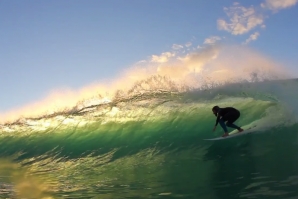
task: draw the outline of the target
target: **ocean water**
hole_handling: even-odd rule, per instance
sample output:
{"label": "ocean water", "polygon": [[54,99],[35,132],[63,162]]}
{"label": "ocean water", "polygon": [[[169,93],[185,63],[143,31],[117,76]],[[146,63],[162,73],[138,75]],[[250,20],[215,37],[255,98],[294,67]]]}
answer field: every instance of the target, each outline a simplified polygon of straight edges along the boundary
{"label": "ocean water", "polygon": [[[118,199],[122,198],[141,199],[145,198],[168,199],[176,198],[199,199],[269,198],[298,199],[298,80],[293,80],[276,81],[228,83],[210,88],[185,90],[185,91],[155,89],[137,92],[127,97],[119,96],[108,102],[77,107],[50,115],[43,115],[37,118],[25,118],[1,125],[0,142],[0,198],[79,198]],[[215,104],[222,107],[232,106],[240,110],[241,116],[235,123],[241,126],[256,125],[255,131],[249,134],[219,141],[207,141],[203,139],[221,136],[223,132],[219,125],[215,132],[211,132],[216,119],[210,110]]]}

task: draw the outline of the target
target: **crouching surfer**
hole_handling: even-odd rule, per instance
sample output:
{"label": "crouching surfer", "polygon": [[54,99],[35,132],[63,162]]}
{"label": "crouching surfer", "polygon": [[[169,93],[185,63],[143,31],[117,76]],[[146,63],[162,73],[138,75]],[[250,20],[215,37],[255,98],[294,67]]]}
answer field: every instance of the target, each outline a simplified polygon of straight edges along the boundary
{"label": "crouching surfer", "polygon": [[232,107],[221,108],[217,106],[214,106],[212,109],[214,115],[217,117],[215,125],[213,129],[213,131],[215,131],[218,124],[219,123],[221,127],[222,127],[224,131],[224,135],[221,137],[225,137],[229,135],[229,133],[227,129],[227,126],[231,128],[237,129],[240,133],[241,132],[244,130],[233,123],[240,117],[240,111]]}

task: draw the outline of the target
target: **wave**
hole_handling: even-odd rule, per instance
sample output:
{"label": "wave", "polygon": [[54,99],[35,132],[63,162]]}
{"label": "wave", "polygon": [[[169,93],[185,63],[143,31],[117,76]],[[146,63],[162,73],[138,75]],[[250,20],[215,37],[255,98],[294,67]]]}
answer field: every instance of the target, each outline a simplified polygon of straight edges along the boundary
{"label": "wave", "polygon": [[[257,124],[255,135],[267,134],[298,131],[297,118],[297,89],[298,83],[297,79],[254,82],[240,81],[195,88],[184,87],[181,91],[169,80],[155,77],[138,83],[126,94],[120,91],[112,100],[102,100],[83,102],[78,103],[75,107],[51,114],[28,118],[22,118],[16,121],[2,124],[0,134],[0,159],[8,159],[19,164],[34,176],[42,176],[43,180],[52,186],[46,190],[55,193],[60,192],[65,193],[81,191],[87,189],[98,193],[95,183],[103,189],[107,186],[120,186],[134,182],[135,168],[146,170],[140,173],[154,173],[159,178],[157,170],[167,168],[181,161],[198,161],[195,157],[214,158],[213,153],[220,154],[218,150],[214,151],[210,144],[203,141],[204,138],[219,136],[223,133],[219,127],[215,134],[211,131],[216,120],[210,109],[215,105],[235,107],[241,111],[241,117],[236,123],[241,126]],[[156,85],[144,89],[144,81],[149,85]],[[150,182],[146,182],[146,187],[151,187]],[[100,176],[100,184],[99,179],[94,176]],[[158,81],[153,84],[154,79]],[[204,165],[197,165],[204,168]],[[127,173],[123,174],[124,169]]]}
{"label": "wave", "polygon": [[[81,104],[68,110],[34,118],[22,118],[14,122],[2,125],[1,130],[2,141],[9,138],[10,142],[3,142],[2,147],[6,153],[13,154],[22,150],[25,154],[32,153],[23,148],[24,144],[17,144],[24,141],[20,138],[30,137],[25,143],[26,147],[39,152],[33,156],[47,153],[54,148],[63,156],[70,153],[79,155],[96,149],[98,145],[108,148],[116,148],[125,145],[127,137],[133,140],[132,145],[143,142],[144,138],[157,142],[159,136],[166,136],[167,132],[171,134],[168,139],[173,139],[195,135],[210,136],[209,132],[215,120],[210,110],[215,105],[222,106],[234,106],[241,111],[240,125],[246,125],[253,122],[258,124],[259,128],[270,128],[295,124],[297,120],[298,111],[295,105],[297,98],[297,90],[298,82],[296,78],[291,80],[270,81],[251,83],[231,83],[207,89],[195,89],[181,92],[176,89],[168,90],[140,90],[127,97],[117,96],[113,101],[85,106]],[[144,148],[149,147],[151,142],[147,142],[148,146],[142,145]],[[72,150],[71,145],[75,148],[76,153]],[[35,150],[39,146],[43,149]],[[92,145],[95,139],[97,144]],[[16,148],[11,146],[20,146]]]}

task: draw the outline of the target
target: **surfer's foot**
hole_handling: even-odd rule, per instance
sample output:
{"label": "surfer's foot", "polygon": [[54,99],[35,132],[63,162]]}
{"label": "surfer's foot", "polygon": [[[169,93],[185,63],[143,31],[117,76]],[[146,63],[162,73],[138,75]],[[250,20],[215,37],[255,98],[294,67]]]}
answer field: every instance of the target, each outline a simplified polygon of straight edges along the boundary
{"label": "surfer's foot", "polygon": [[241,127],[238,131],[239,132],[243,132],[244,131]]}
{"label": "surfer's foot", "polygon": [[224,137],[229,136],[229,133],[223,133],[225,134],[221,137]]}

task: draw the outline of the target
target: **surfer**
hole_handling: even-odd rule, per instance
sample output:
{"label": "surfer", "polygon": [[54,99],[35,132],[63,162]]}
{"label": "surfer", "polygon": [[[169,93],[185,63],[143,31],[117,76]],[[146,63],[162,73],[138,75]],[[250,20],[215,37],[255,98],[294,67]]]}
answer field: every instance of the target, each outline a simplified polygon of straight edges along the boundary
{"label": "surfer", "polygon": [[229,134],[228,129],[227,131],[227,126],[233,128],[237,129],[240,133],[241,132],[244,130],[233,123],[240,117],[240,111],[232,107],[221,108],[217,106],[214,106],[212,109],[214,115],[217,117],[215,125],[213,129],[214,132],[216,128],[218,123],[220,124],[224,131],[225,132],[223,136],[222,137],[228,136]]}

